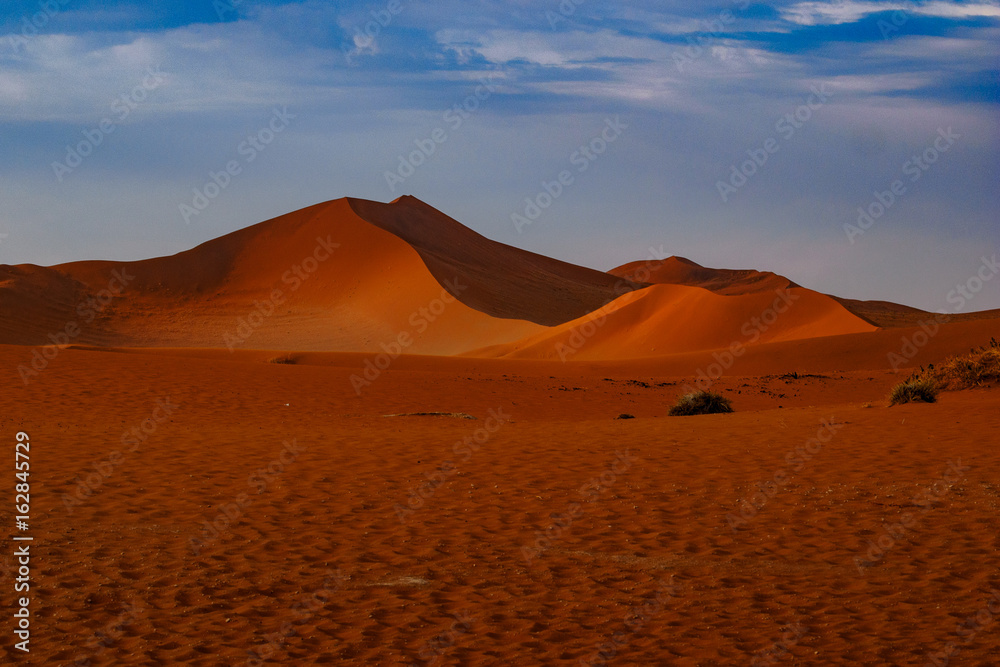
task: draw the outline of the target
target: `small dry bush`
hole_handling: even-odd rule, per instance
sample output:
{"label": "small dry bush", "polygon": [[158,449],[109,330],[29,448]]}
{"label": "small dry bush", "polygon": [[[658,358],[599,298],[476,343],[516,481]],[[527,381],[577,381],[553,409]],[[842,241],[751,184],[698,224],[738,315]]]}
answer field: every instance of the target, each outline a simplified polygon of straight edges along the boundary
{"label": "small dry bush", "polygon": [[733,412],[730,401],[726,398],[719,394],[706,391],[698,391],[680,397],[677,402],[669,411],[669,416],[684,416]]}

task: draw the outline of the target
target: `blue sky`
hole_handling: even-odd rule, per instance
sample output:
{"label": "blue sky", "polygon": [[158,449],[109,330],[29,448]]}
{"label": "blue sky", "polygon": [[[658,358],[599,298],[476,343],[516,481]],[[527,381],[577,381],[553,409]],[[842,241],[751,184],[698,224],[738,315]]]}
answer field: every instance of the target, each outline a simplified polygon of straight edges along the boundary
{"label": "blue sky", "polygon": [[[598,0],[295,2],[240,0],[130,3],[86,0],[5,1],[0,19],[0,262],[50,264],[80,259],[137,259],[177,252],[224,233],[318,202],[349,195],[383,201],[412,193],[492,239],[602,270],[663,250],[709,266],[774,270],[812,288],[846,297],[893,300],[931,310],[950,309],[945,296],[1000,250],[1000,1],[972,2],[602,2]],[[968,301],[966,311],[1000,307],[999,276]]]}

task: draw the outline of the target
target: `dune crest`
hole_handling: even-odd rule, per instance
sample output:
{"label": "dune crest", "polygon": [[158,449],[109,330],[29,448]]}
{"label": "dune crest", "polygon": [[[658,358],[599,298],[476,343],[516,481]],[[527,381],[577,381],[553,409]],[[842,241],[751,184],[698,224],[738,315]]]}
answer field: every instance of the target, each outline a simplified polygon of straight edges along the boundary
{"label": "dune crest", "polygon": [[819,294],[770,271],[711,269],[681,257],[626,264],[606,274],[491,241],[416,198],[405,195],[388,204],[349,198],[322,203],[241,229],[172,256],[132,262],[79,261],[46,268],[32,265],[0,266],[0,344],[253,349],[465,356],[596,361],[638,359],[871,332],[882,326],[914,326],[924,312],[883,302],[860,302]]}
{"label": "dune crest", "polygon": [[738,295],[800,286],[785,277],[769,272],[749,270],[714,269],[705,267],[683,257],[672,256],[649,267],[646,262],[633,262],[613,269],[608,273],[626,278],[632,278],[645,268],[649,273],[647,282],[659,284],[685,285],[703,288],[722,295]]}

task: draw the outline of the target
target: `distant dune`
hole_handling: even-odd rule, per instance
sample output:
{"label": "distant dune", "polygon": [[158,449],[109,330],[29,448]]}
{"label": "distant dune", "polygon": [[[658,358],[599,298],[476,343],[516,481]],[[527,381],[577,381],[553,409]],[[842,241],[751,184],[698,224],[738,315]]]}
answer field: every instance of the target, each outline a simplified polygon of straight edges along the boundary
{"label": "distant dune", "polygon": [[771,272],[706,268],[681,257],[627,264],[606,273],[573,265],[491,241],[414,197],[406,196],[388,204],[346,198],[320,204],[242,229],[172,256],[133,262],[83,261],[48,267],[30,265],[0,266],[0,343],[23,345],[76,344],[115,347],[228,348],[590,360],[621,360],[871,332],[886,326],[913,327],[931,314],[886,302],[861,302],[819,294]]}
{"label": "distant dune", "polygon": [[611,274],[627,278],[632,278],[646,267],[650,275],[646,282],[699,287],[723,295],[740,295],[757,292],[789,288],[799,286],[788,279],[773,273],[750,270],[713,269],[704,267],[688,259],[674,256],[657,263],[650,267],[648,262],[633,262],[611,270]]}

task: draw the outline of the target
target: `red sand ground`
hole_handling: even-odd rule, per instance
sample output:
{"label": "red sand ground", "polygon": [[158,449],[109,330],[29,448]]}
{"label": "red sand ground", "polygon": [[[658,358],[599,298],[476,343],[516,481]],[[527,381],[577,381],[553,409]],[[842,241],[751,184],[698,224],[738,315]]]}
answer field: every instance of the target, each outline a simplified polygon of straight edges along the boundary
{"label": "red sand ground", "polygon": [[[32,441],[35,626],[30,664],[67,664],[84,655],[94,664],[241,664],[272,641],[272,664],[427,664],[440,648],[444,664],[578,664],[615,636],[622,642],[612,664],[745,665],[780,641],[787,625],[801,624],[801,634],[781,664],[913,664],[954,641],[962,648],[953,664],[990,665],[1000,646],[997,623],[960,638],[955,626],[985,607],[1000,584],[998,390],[945,393],[938,404],[885,407],[885,393],[900,377],[884,371],[853,371],[781,378],[787,366],[774,363],[771,376],[726,376],[714,386],[733,399],[736,414],[685,418],[664,417],[686,377],[655,376],[646,365],[402,358],[358,398],[348,379],[363,366],[359,355],[286,366],[217,352],[127,353],[67,349],[26,389],[9,370],[2,385],[3,437],[27,430]],[[907,511],[917,518],[880,559],[859,572],[855,560]],[[765,483],[784,470],[787,481],[736,534],[727,523]],[[968,468],[926,511],[912,502],[959,461]],[[572,522],[528,564],[522,549],[576,508]],[[153,416],[158,400],[177,406],[142,442],[123,435]],[[824,419],[838,428],[809,462],[794,453],[816,436]],[[626,626],[630,615],[672,580],[677,593]],[[236,518],[214,541],[202,528],[228,508]],[[10,370],[30,351],[3,345],[0,366]],[[414,412],[470,413],[479,419],[382,416]],[[300,604],[326,585],[330,595],[307,615]],[[282,442],[294,440],[300,451],[281,471]],[[468,614],[468,632],[447,636],[457,614]],[[125,619],[103,648],[94,638]],[[481,429],[482,445],[454,447]],[[105,479],[94,476],[109,460],[119,461]],[[17,660],[9,639],[3,646],[4,660]],[[425,483],[422,507],[412,494]],[[603,487],[580,490],[603,475]],[[616,464],[617,451],[635,459]],[[323,581],[338,569],[345,579]],[[638,419],[614,420],[625,411]]]}
{"label": "red sand ground", "polygon": [[[489,242],[414,199],[388,204],[339,200],[256,225],[175,256],[132,263],[81,262],[58,267],[0,266],[0,434],[12,450],[18,430],[31,437],[32,652],[16,653],[10,625],[0,651],[4,664],[60,665],[167,664],[524,665],[925,664],[991,665],[1000,649],[1000,460],[998,388],[942,393],[938,403],[886,407],[887,392],[913,368],[964,352],[1000,333],[1000,320],[985,315],[946,324],[927,336],[912,309],[829,298],[768,273],[706,269],[680,259],[603,275]],[[677,396],[700,380],[732,399],[736,414],[667,418]],[[124,271],[129,284],[88,322],[77,308],[109,287],[113,270]],[[236,324],[277,287],[287,298],[244,337]],[[312,255],[317,265],[294,291],[281,277]],[[438,299],[442,308],[422,333],[410,317]],[[468,287],[454,301],[441,285],[451,271]],[[772,320],[767,314],[786,287],[798,298]],[[313,252],[326,235],[341,246],[325,261]],[[12,527],[11,503],[0,506],[0,522]],[[5,585],[1,603],[12,610],[15,593]],[[5,575],[13,567],[9,548],[0,559]],[[42,348],[52,334],[70,346]],[[228,352],[224,335],[244,338]]]}

